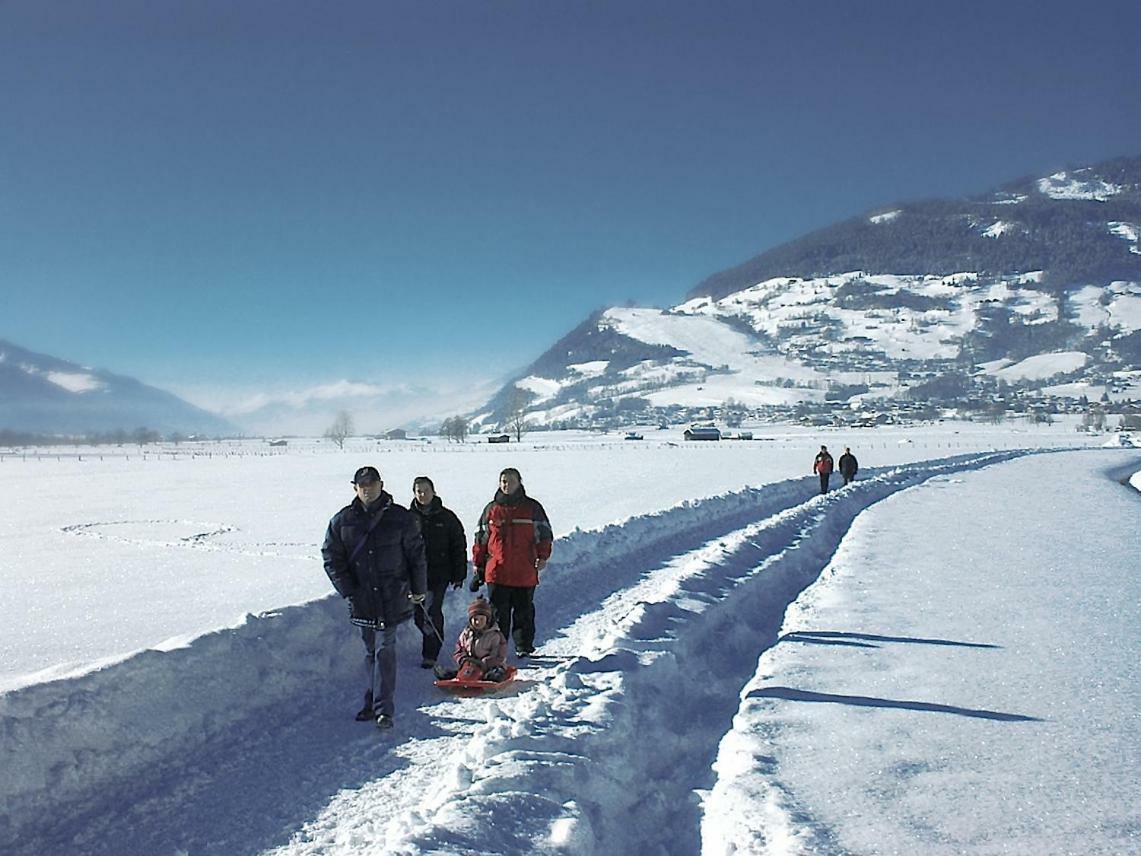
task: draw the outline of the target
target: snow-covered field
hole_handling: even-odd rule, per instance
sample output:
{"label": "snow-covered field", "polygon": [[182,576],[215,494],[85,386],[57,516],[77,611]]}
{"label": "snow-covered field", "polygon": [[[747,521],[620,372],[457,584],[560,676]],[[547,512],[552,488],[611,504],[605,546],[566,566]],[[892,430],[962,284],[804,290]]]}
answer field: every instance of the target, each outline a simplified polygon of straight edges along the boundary
{"label": "snow-covered field", "polygon": [[[297,443],[272,456],[245,445],[222,455],[123,457],[124,452],[0,459],[3,497],[0,634],[0,852],[10,853],[644,853],[1135,852],[1141,842],[1136,529],[1141,498],[1127,479],[1141,468],[1137,449],[1109,449],[1062,426],[1034,429],[951,424],[843,433],[768,428],[753,443],[683,444],[671,436],[640,441],[534,433],[521,446],[359,445],[340,453]],[[469,529],[503,466],[517,466],[552,518],[559,541],[537,596],[540,652],[511,691],[493,700],[443,697],[418,667],[417,631],[402,630],[396,731],[388,736],[351,719],[362,694],[359,645],[321,570],[316,550],[328,517],[349,497],[348,475],[365,462],[377,464],[402,502],[414,476],[426,472]],[[820,442],[837,453],[850,444],[864,467],[856,484],[820,498],[808,469]],[[457,631],[467,591],[448,595],[449,637]]]}

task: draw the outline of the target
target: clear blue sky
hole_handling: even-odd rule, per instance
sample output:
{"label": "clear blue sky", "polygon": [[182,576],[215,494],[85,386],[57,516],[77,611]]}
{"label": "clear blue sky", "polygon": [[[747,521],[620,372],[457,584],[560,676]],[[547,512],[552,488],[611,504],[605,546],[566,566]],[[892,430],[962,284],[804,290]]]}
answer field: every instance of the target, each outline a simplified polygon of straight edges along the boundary
{"label": "clear blue sky", "polygon": [[313,384],[348,378],[380,384],[494,376],[525,365],[597,307],[625,302],[671,305],[702,278],[805,232],[887,202],[979,192],[1009,179],[1141,151],[1141,2],[721,2],[521,0],[517,2],[300,2],[296,0],[7,0],[0,13],[0,339],[175,389],[214,392]]}

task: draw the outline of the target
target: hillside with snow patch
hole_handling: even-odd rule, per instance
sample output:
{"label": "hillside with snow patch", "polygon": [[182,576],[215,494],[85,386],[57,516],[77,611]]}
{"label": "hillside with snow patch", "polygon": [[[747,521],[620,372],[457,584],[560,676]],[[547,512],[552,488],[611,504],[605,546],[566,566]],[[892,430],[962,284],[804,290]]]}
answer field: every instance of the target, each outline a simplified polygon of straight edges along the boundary
{"label": "hillside with snow patch", "polygon": [[[597,312],[552,347],[476,414],[476,425],[494,427],[523,406],[532,425],[587,427],[643,416],[645,421],[669,421],[671,411],[788,408],[800,403],[862,404],[904,398],[915,383],[950,374],[1014,383],[1038,395],[1141,397],[1141,264],[1135,223],[1141,222],[1141,158],[1127,158],[1011,185],[972,200],[901,205],[817,232],[707,280],[671,309],[612,308]],[[1000,363],[999,375],[985,367]]]}

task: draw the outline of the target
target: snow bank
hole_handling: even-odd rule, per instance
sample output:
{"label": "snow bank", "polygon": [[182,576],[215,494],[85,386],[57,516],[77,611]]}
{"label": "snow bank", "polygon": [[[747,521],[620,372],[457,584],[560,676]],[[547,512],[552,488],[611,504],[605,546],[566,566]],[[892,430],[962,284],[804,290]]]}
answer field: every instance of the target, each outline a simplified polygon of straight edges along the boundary
{"label": "snow bank", "polygon": [[104,812],[108,805],[127,805],[146,792],[157,770],[180,767],[212,741],[258,718],[263,711],[284,708],[360,659],[345,632],[346,619],[340,599],[331,599],[248,618],[242,626],[201,636],[183,648],[166,651],[147,650],[114,665],[76,678],[34,685],[0,695],[0,805],[0,852],[14,847],[28,829],[58,815],[64,805],[71,820]]}

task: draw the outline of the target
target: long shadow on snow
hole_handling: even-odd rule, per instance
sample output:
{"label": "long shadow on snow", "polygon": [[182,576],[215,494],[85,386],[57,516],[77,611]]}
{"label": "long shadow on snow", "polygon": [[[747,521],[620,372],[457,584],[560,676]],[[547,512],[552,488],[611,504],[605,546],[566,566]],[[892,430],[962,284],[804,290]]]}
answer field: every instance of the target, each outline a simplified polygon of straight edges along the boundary
{"label": "long shadow on snow", "polygon": [[780,637],[779,643],[791,642],[871,648],[878,648],[882,646],[873,643],[881,642],[963,647],[982,649],[999,649],[1003,646],[987,643],[976,643],[937,639],[898,637],[859,633],[826,631],[797,631]]}
{"label": "long shadow on snow", "polygon": [[765,687],[755,689],[746,694],[745,698],[773,698],[801,702],[846,704],[856,706],[954,714],[967,717],[1009,722],[1043,722],[1040,718],[1032,716],[968,708],[942,704],[910,700],[897,700],[859,696],[834,694],[800,690],[788,687]]}

